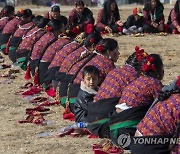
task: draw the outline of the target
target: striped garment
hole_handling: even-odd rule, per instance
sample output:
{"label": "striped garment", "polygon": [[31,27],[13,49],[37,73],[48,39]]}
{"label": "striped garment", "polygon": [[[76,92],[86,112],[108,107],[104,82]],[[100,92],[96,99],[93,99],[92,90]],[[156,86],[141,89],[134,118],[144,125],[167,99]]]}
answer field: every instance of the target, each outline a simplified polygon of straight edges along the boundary
{"label": "striped garment", "polygon": [[68,70],[71,66],[73,63],[74,62],[78,59],[79,59],[82,53],[86,53],[89,51],[83,46],[81,47],[80,47],[76,50],[71,53],[67,56],[65,58],[63,61],[61,66],[60,67],[59,73],[60,72],[68,72]]}
{"label": "striped garment", "polygon": [[34,24],[33,22],[30,22],[21,26],[19,26],[19,27],[15,32],[13,36],[14,37],[21,37],[27,33],[32,27]]}
{"label": "striped garment", "polygon": [[171,21],[173,25],[177,30],[178,26],[180,26],[180,18],[178,22],[178,17],[177,19],[178,15],[175,11],[174,8],[171,12]]}
{"label": "striped garment", "polygon": [[49,67],[50,68],[54,67],[61,66],[61,65],[63,61],[66,57],[68,55],[78,48],[80,47],[80,43],[79,45],[78,43],[74,41],[72,42],[67,44],[60,50],[56,53]]}
{"label": "striped garment", "polygon": [[[180,121],[180,94],[173,94],[167,100],[160,102],[157,103],[146,115],[142,121],[138,124],[137,129],[143,136],[147,136],[166,135],[173,134],[176,132],[177,126],[177,125]],[[180,144],[179,144],[172,150],[172,154],[179,154],[180,152]]]}
{"label": "striped garment", "polygon": [[2,31],[6,24],[8,23],[9,19],[8,17],[4,17],[0,19],[0,30]]}
{"label": "striped garment", "polygon": [[31,54],[31,59],[33,60],[40,59],[41,55],[42,55],[44,50],[47,46],[48,43],[52,41],[55,37],[53,33],[52,32],[48,32],[42,36],[35,44]]}
{"label": "striped garment", "polygon": [[133,66],[127,65],[125,65],[121,68],[117,68],[110,71],[101,85],[98,91],[98,92],[94,98],[95,102],[96,101],[103,99],[109,98],[120,97],[124,88],[131,82],[137,78],[138,76],[137,72],[136,71]]}
{"label": "striped garment", "polygon": [[23,21],[18,17],[15,17],[7,23],[4,28],[2,32],[2,34],[12,34],[17,30],[19,25],[21,25]]}
{"label": "striped garment", "polygon": [[[97,55],[91,59],[88,63],[86,63],[84,67],[90,65],[92,65],[98,68],[100,72],[100,79],[99,84],[101,84],[104,80],[106,76],[109,72],[115,68],[115,66],[113,62],[105,57],[106,56],[99,55]],[[70,69],[69,74],[75,74],[81,65],[83,65],[84,61],[85,61],[88,59],[86,58],[81,61],[77,63]],[[74,83],[79,84],[82,80],[82,73],[83,67],[78,73],[75,79],[74,78]]]}
{"label": "striped garment", "polygon": [[154,78],[147,76],[143,76],[143,75],[141,76],[129,84],[123,91],[121,97],[119,101],[119,104],[123,103],[127,103],[125,104],[130,107],[135,107],[141,105],[147,104],[151,104],[158,95],[162,88],[162,86],[161,82]]}
{"label": "striped garment", "polygon": [[31,51],[35,43],[36,42],[41,38],[44,33],[44,29],[43,29],[36,27],[32,29],[26,34],[26,35],[23,39],[19,46],[18,50],[27,50]]}
{"label": "striped garment", "polygon": [[176,130],[177,123],[180,121],[180,94],[174,94],[170,96],[169,99],[165,100],[166,101],[159,102],[148,112],[142,121],[138,124],[137,128],[140,133],[144,136],[161,135],[169,134],[173,134]]}
{"label": "striped garment", "polygon": [[43,61],[46,62],[51,62],[53,59],[56,53],[64,47],[62,46],[64,46],[69,43],[70,40],[68,39],[63,38],[59,38],[59,39],[50,45],[46,50],[42,58]]}

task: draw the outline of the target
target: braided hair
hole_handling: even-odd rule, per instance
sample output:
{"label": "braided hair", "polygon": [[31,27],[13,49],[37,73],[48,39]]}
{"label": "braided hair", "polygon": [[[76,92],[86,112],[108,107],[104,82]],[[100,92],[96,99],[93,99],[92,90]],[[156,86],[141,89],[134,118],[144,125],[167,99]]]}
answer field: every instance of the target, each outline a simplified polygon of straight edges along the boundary
{"label": "braided hair", "polygon": [[126,64],[130,65],[135,68],[135,69],[140,76],[141,70],[141,63],[148,54],[145,52],[144,53],[144,49],[140,49],[137,45],[135,48],[135,52],[129,56],[125,63]]}
{"label": "braided hair", "polygon": [[178,78],[176,82],[175,87],[170,90],[167,90],[163,92],[162,90],[159,94],[158,100],[161,101],[167,100],[172,94],[179,94],[180,92],[180,76],[178,76]]}

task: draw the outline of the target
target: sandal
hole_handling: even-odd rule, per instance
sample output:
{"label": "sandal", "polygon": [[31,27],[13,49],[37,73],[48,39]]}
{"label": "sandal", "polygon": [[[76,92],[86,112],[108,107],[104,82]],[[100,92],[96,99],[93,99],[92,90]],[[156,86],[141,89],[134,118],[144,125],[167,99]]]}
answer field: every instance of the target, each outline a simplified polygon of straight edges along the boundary
{"label": "sandal", "polygon": [[63,131],[56,134],[55,136],[58,137],[63,137],[67,135],[69,135],[74,132],[74,128],[71,127],[67,128],[69,127],[65,127]]}
{"label": "sandal", "polygon": [[60,103],[56,101],[57,102],[51,102],[47,101],[38,105],[41,106],[48,106],[59,105]]}
{"label": "sandal", "polygon": [[27,89],[33,86],[33,83],[29,82],[27,83],[23,86],[19,87],[22,89]]}
{"label": "sandal", "polygon": [[47,98],[45,97],[37,97],[29,101],[32,103],[37,103],[47,101]]}
{"label": "sandal", "polygon": [[12,66],[7,64],[2,64],[2,69],[10,68]]}
{"label": "sandal", "polygon": [[27,108],[26,110],[26,114],[32,114],[33,111],[46,112],[51,110],[48,108],[46,108],[39,106],[35,108]]}
{"label": "sandal", "polygon": [[31,114],[30,116],[29,114],[25,120],[19,120],[18,122],[22,124],[23,123],[32,123],[36,124],[41,125],[43,124],[45,120],[42,115],[38,114],[40,115],[33,115]]}
{"label": "sandal", "polygon": [[91,134],[90,133],[88,130],[84,129],[77,129],[69,135],[72,137],[79,137],[87,135]]}
{"label": "sandal", "polygon": [[33,95],[41,92],[42,88],[39,86],[34,86],[22,93],[22,95]]}

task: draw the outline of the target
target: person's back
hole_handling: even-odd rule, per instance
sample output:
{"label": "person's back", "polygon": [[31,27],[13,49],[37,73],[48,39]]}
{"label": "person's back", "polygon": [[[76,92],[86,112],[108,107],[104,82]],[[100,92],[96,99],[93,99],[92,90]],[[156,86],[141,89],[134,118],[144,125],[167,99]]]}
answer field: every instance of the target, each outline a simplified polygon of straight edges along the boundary
{"label": "person's back", "polygon": [[144,105],[152,104],[154,100],[158,95],[161,90],[162,86],[162,83],[159,81],[163,79],[164,74],[163,65],[161,58],[156,54],[150,54],[150,55],[146,57],[144,61],[142,61],[142,69],[141,67],[142,74],[141,76],[132,82],[123,90],[122,95],[120,99],[118,104],[116,105],[117,111],[118,112],[131,108]]}

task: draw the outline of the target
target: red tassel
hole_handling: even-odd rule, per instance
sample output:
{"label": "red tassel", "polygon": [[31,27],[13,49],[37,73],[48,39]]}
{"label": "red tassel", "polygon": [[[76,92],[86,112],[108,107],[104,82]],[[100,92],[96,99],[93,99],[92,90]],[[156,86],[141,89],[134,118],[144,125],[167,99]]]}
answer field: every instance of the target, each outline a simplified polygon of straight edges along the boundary
{"label": "red tassel", "polygon": [[31,78],[30,69],[30,65],[28,65],[27,70],[26,70],[24,78],[27,80],[30,80]]}
{"label": "red tassel", "polygon": [[39,85],[39,76],[38,69],[35,73],[34,78],[34,85]]}
{"label": "red tassel", "polygon": [[6,55],[8,55],[9,51],[9,48],[10,38],[6,45],[5,54]]}
{"label": "red tassel", "polygon": [[70,120],[70,121],[74,121],[75,119],[75,117],[73,113],[68,110],[70,109],[66,108],[63,114],[63,119]]}

